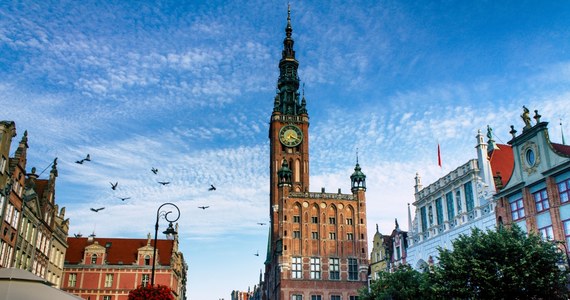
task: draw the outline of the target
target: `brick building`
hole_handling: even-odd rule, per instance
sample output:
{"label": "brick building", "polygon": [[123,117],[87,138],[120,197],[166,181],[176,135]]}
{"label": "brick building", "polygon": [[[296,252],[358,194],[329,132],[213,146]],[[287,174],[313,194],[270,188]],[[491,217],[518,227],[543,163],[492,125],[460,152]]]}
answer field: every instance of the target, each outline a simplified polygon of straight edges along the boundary
{"label": "brick building", "polygon": [[298,64],[293,46],[291,19],[289,10],[283,45],[282,57],[279,63],[280,73],[277,86],[278,92],[274,99],[274,106],[270,121],[269,137],[270,141],[270,217],[271,223],[264,284],[267,299],[276,300],[299,300],[303,299],[320,300],[349,300],[356,299],[359,288],[367,285],[368,259],[366,219],[365,177],[357,161],[354,173],[350,177],[352,194],[342,194],[340,190],[328,194],[323,187],[320,192],[309,192],[309,117],[306,107],[306,98],[300,96],[299,90]]}
{"label": "brick building", "polygon": [[[154,243],[149,234],[147,239],[110,238],[82,237],[68,237],[69,247],[66,252],[64,268],[64,280],[62,286],[62,290],[79,296],[85,299],[96,300],[127,300],[129,292],[141,285],[150,284],[151,280],[153,248]],[[187,266],[182,253],[178,249],[178,237],[172,240],[157,240],[157,256],[155,270],[155,284],[166,285],[173,290],[175,299],[181,300],[185,299]]]}
{"label": "brick building", "polygon": [[519,135],[512,125],[511,128],[512,139],[508,143],[512,146],[514,159],[514,168],[509,180],[506,184],[495,196],[497,203],[496,215],[497,223],[509,226],[515,224],[528,232],[538,232],[546,239],[552,239],[566,242],[560,246],[567,248],[570,241],[570,146],[562,144],[552,143],[549,138],[547,122],[540,122],[541,117],[536,109],[534,116],[535,122],[532,126],[528,109],[524,108],[522,116],[525,125]]}
{"label": "brick building", "polygon": [[69,226],[69,220],[65,218],[65,208],[59,209],[55,201],[56,179],[58,175],[57,166],[57,157],[53,162],[47,179],[40,179],[35,168],[31,168],[31,172],[26,174],[28,143],[28,133],[24,132],[13,157],[9,157],[12,138],[16,136],[16,127],[14,122],[6,121],[0,121],[0,215],[2,222],[0,245],[0,267],[13,267],[26,270],[49,281],[56,287],[60,286],[63,269],[63,259],[67,246],[66,240]]}

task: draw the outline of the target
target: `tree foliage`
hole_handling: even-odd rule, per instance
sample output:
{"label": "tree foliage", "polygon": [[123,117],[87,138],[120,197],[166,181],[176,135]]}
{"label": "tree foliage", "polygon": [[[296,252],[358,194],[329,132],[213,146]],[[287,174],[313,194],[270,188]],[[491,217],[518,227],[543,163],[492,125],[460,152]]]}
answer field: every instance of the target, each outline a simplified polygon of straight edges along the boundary
{"label": "tree foliage", "polygon": [[372,283],[370,287],[370,292],[366,289],[360,290],[360,298],[364,300],[378,300],[391,299],[395,300],[414,299],[431,299],[431,295],[428,283],[427,273],[422,273],[413,269],[408,265],[401,265],[393,272],[379,272],[379,278]]}
{"label": "tree foliage", "polygon": [[439,262],[422,273],[408,266],[400,267],[392,273],[382,272],[379,278],[370,285],[370,292],[364,289],[360,291],[360,297],[365,300],[404,299],[568,299],[568,271],[561,267],[567,262],[565,254],[561,252],[555,243],[542,240],[539,235],[526,233],[516,226],[510,229],[498,228],[496,232],[489,230],[485,232],[479,229],[473,229],[470,235],[460,235],[453,243],[453,250],[439,249]]}
{"label": "tree foliage", "polygon": [[128,296],[128,300],[173,300],[175,299],[172,293],[172,291],[168,286],[160,285],[153,286],[149,285],[144,286],[142,285],[136,289],[129,292]]}
{"label": "tree foliage", "polygon": [[566,261],[563,255],[553,242],[543,241],[539,235],[532,233],[528,234],[522,231],[517,225],[510,229],[500,227],[495,231],[489,230],[485,232],[479,229],[473,229],[470,235],[460,235],[453,243],[453,250],[439,249],[439,263],[434,267],[432,275],[434,291],[443,298],[478,299],[567,299],[567,272],[558,267]]}

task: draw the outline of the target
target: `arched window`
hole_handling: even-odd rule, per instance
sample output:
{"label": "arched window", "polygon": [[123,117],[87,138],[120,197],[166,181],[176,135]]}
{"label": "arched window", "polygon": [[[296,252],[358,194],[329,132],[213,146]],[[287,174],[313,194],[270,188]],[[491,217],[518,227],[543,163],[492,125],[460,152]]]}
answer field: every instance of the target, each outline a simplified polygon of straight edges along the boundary
{"label": "arched window", "polygon": [[97,262],[97,256],[96,254],[92,254],[91,257],[91,264],[96,264]]}
{"label": "arched window", "polygon": [[147,254],[144,258],[144,265],[150,265],[150,256],[148,255]]}

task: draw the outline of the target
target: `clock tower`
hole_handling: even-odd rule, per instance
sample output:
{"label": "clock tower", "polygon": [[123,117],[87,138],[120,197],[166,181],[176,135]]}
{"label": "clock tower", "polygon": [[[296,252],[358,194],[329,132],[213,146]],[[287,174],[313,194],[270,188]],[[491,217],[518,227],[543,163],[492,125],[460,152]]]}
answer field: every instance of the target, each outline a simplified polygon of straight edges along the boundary
{"label": "clock tower", "polygon": [[270,227],[269,233],[265,275],[265,299],[275,300],[332,299],[357,299],[358,289],[366,285],[368,268],[365,194],[366,188],[365,177],[357,161],[354,173],[350,177],[352,194],[342,194],[340,189],[335,193],[326,193],[324,188],[319,192],[309,192],[309,117],[306,107],[306,98],[299,93],[300,80],[298,74],[299,62],[296,60],[292,35],[291,14],[289,8],[283,44],[282,56],[279,62],[279,75],[269,129],[270,151]]}

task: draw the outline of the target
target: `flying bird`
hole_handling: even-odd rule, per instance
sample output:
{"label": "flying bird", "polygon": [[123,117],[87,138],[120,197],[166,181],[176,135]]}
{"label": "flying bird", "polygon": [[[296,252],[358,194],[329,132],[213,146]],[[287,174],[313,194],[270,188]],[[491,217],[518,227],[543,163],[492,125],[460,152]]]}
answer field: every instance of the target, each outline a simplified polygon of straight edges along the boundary
{"label": "flying bird", "polygon": [[266,223],[260,222],[257,223],[257,224],[262,226],[265,225],[266,225]]}
{"label": "flying bird", "polygon": [[75,236],[73,237],[80,238],[82,237],[82,234],[80,233],[78,233],[73,235]]}
{"label": "flying bird", "polygon": [[169,182],[163,182],[159,181],[158,183],[163,185],[167,185],[171,183]]}
{"label": "flying bird", "polygon": [[132,197],[116,197],[122,201],[124,201],[129,199]]}
{"label": "flying bird", "polygon": [[91,211],[98,212],[101,210],[102,210],[106,207],[103,207],[99,208],[96,209],[94,208],[90,208]]}
{"label": "flying bird", "polygon": [[116,190],[118,183],[117,181],[114,185],[112,182],[110,182],[112,190]]}
{"label": "flying bird", "polygon": [[206,209],[210,207],[208,206],[199,206],[198,208],[205,210]]}
{"label": "flying bird", "polygon": [[212,186],[207,190],[212,191],[216,190],[216,187],[214,185],[210,185]]}
{"label": "flying bird", "polygon": [[252,255],[259,256],[259,252],[258,251],[254,254]]}
{"label": "flying bird", "polygon": [[151,171],[155,174],[159,173],[158,172],[158,169],[157,169],[153,167],[152,166]]}
{"label": "flying bird", "polygon": [[84,161],[91,161],[90,156],[88,153],[87,156],[84,158],[75,162],[78,164],[83,164]]}

